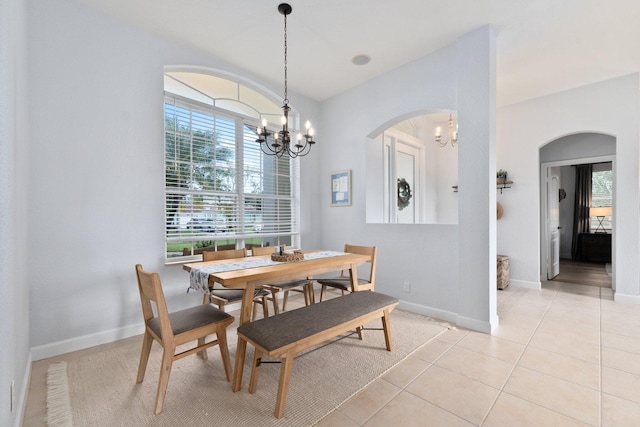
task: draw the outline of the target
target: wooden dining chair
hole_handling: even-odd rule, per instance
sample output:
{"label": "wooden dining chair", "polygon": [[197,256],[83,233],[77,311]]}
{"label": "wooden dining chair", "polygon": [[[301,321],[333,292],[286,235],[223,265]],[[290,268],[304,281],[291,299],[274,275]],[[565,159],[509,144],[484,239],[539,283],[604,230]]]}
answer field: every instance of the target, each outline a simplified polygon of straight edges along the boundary
{"label": "wooden dining chair", "polygon": [[[243,293],[243,289],[232,289],[215,287],[215,283],[210,289],[210,293],[204,295],[203,303],[216,303],[220,309],[224,310],[226,305],[232,303],[242,301]],[[275,294],[277,290],[261,287],[255,290],[253,301],[252,314],[252,318],[255,319],[257,314],[257,306],[254,304],[260,304],[263,308],[263,315],[265,318],[269,316],[268,303],[270,299],[273,303],[274,309],[274,313],[278,314],[279,310]],[[240,249],[235,249],[212,251],[205,251],[202,253],[203,261],[225,260],[227,259],[242,258],[247,256],[247,251],[245,247]]]}
{"label": "wooden dining chair", "polygon": [[[282,311],[286,311],[286,306],[288,299],[289,291],[298,292],[303,294],[305,301],[305,305],[313,304],[315,301],[313,285],[313,280],[309,278],[301,279],[275,283],[266,285],[264,287],[272,288],[278,291],[284,291],[283,296]],[[252,252],[252,256],[269,255],[274,252],[274,247],[269,246],[259,247],[255,246],[251,249]],[[283,250],[287,248],[284,246]]]}
{"label": "wooden dining chair", "polygon": [[[163,348],[163,352],[154,413],[159,414],[162,410],[168,386],[172,365],[174,361],[195,353],[199,353],[203,359],[207,358],[206,349],[215,345],[219,346],[223,365],[227,381],[231,381],[231,362],[227,343],[226,328],[234,321],[234,317],[209,304],[193,307],[172,313],[168,311],[159,275],[158,273],[143,271],[141,264],[135,266],[145,326],[145,330],[136,383],[143,381],[153,341],[157,341]],[[197,345],[187,350],[176,353],[177,346],[197,340]],[[206,337],[215,334],[217,339],[206,343]],[[154,315],[152,302],[154,303],[157,315]]]}
{"label": "wooden dining chair", "polygon": [[[376,246],[361,246],[345,244],[344,251],[346,253],[351,253],[363,255],[367,255],[368,257],[367,263],[369,264],[368,278],[358,278],[360,290],[374,290],[377,248]],[[322,301],[327,287],[329,287],[341,290],[343,295],[348,292],[351,292],[351,279],[349,274],[349,270],[343,270],[340,275],[341,276],[330,278],[317,280],[321,286],[320,301]]]}

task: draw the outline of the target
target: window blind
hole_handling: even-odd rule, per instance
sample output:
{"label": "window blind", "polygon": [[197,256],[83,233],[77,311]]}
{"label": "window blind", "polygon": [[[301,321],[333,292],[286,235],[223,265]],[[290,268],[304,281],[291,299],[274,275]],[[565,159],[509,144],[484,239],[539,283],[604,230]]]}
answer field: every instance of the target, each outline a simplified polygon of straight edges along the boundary
{"label": "window blind", "polygon": [[264,155],[256,141],[257,122],[253,119],[174,96],[166,95],[164,107],[165,115],[165,218],[167,259],[195,254],[198,248],[220,245],[233,246],[244,243],[260,244],[265,237],[283,237],[290,243],[293,236],[298,234],[297,205],[295,194],[298,161],[286,157],[282,158]]}

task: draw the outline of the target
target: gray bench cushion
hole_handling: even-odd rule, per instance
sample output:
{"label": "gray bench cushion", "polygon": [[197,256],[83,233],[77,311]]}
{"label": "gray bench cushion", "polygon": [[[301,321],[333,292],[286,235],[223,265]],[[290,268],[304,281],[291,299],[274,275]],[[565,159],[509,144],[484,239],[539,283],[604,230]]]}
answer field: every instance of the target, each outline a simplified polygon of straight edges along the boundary
{"label": "gray bench cushion", "polygon": [[399,302],[396,298],[380,293],[369,291],[361,291],[307,306],[253,322],[247,323],[238,328],[238,332],[250,339],[268,351],[272,351],[298,341],[387,306]]}

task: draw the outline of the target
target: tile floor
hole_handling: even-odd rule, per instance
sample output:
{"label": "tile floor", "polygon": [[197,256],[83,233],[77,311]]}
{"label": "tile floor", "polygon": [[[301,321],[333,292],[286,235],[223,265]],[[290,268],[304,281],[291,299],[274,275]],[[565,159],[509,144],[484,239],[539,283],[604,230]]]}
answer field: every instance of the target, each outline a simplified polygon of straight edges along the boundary
{"label": "tile floor", "polygon": [[542,290],[510,287],[498,292],[498,310],[500,325],[493,335],[464,330],[447,331],[348,401],[319,423],[320,427],[380,426],[399,425],[404,426],[606,426],[619,427],[640,425],[640,305],[614,302],[612,289],[555,282],[544,282]]}
{"label": "tile floor", "polygon": [[[613,302],[612,289],[544,281],[542,291],[511,286],[498,293],[498,311],[501,324],[492,336],[462,329],[448,331],[441,335],[348,401],[319,423],[319,427],[384,426],[394,425],[409,426],[640,426],[640,305]],[[44,426],[46,361],[34,362],[31,384],[23,426],[34,427]],[[69,359],[98,349],[94,348],[68,354]]]}

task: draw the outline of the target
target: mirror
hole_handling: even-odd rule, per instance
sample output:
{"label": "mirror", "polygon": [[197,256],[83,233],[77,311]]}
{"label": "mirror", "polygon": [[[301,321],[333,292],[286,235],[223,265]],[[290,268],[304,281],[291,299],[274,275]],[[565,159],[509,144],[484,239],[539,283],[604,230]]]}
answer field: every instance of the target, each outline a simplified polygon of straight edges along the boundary
{"label": "mirror", "polygon": [[[452,146],[450,141],[441,146],[448,139],[448,122],[450,115],[457,124],[457,115],[447,112],[420,115],[400,122],[367,139],[366,144],[366,168],[367,172],[366,203],[366,223],[408,224],[457,224],[458,212],[458,201],[453,186],[457,184],[457,145]],[[436,130],[439,126],[442,138],[439,144],[436,140]]]}

